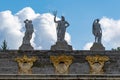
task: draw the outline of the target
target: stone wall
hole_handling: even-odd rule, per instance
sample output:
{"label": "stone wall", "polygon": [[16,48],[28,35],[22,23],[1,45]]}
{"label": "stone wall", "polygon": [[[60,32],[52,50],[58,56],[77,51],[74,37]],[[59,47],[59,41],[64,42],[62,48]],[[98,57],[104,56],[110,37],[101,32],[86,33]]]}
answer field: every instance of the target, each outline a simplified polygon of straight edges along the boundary
{"label": "stone wall", "polygon": [[74,57],[73,63],[70,66],[69,70],[69,74],[89,74],[90,68],[89,69],[89,64],[85,58],[87,57],[85,56],[96,55],[107,56],[111,59],[110,60],[106,62],[104,66],[104,70],[105,74],[120,74],[120,52],[118,51],[82,51],[84,50],[80,51],[79,50],[69,51],[54,51],[44,50],[36,51],[38,50],[32,51],[22,51],[12,50],[4,52],[0,51],[0,74],[17,74],[18,72],[18,65],[16,61],[15,63],[15,58],[19,56],[19,57],[25,55],[29,56],[29,57],[33,56],[37,56],[38,58],[39,59],[35,62],[33,68],[32,66],[33,74],[54,74],[54,67],[51,61],[50,60],[50,56],[55,56],[63,54],[68,55],[70,55]]}

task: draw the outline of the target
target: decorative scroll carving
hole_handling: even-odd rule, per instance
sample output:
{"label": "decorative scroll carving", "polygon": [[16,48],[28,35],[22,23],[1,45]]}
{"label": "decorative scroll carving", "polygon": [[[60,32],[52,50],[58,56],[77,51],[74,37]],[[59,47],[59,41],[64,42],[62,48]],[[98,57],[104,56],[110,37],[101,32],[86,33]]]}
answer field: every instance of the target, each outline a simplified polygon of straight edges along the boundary
{"label": "decorative scroll carving", "polygon": [[97,55],[95,56],[87,56],[86,59],[88,61],[90,65],[90,74],[103,74],[104,73],[103,69],[104,65],[105,62],[109,60],[109,57],[105,56],[101,56]]}
{"label": "decorative scroll carving", "polygon": [[55,73],[58,74],[68,74],[69,70],[69,67],[73,60],[73,56],[70,56],[63,55],[59,56],[50,56],[50,58],[55,68]]}
{"label": "decorative scroll carving", "polygon": [[15,58],[15,61],[19,62],[18,63],[18,65],[19,69],[18,74],[32,74],[32,68],[31,67],[33,66],[33,62],[34,62],[38,59],[36,57],[32,57],[30,58],[25,55],[23,57],[19,57]]}

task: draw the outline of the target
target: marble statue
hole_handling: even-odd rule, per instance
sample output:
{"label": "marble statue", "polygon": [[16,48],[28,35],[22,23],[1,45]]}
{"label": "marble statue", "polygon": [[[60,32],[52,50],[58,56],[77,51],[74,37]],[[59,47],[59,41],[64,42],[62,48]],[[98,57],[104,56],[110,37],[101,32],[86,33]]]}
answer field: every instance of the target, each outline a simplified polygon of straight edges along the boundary
{"label": "marble statue", "polygon": [[31,20],[26,19],[24,22],[25,24],[26,31],[25,32],[25,36],[23,37],[23,41],[21,46],[18,48],[21,50],[33,50],[33,46],[32,48],[30,41],[32,37],[33,31],[34,33],[33,25]]}
{"label": "marble statue", "polygon": [[51,46],[51,50],[70,50],[71,51],[72,50],[72,46],[70,45],[68,45],[67,41],[64,39],[65,37],[66,28],[70,25],[69,24],[66,20],[65,22],[65,17],[63,16],[61,16],[61,20],[56,20],[57,11],[54,11],[53,13],[54,17],[54,21],[57,25],[56,29],[57,35],[57,39],[56,44]]}
{"label": "marble statue", "polygon": [[99,19],[96,19],[95,21],[94,19],[92,31],[94,36],[95,36],[95,43],[101,43],[102,31],[102,30],[99,23]]}
{"label": "marble statue", "polygon": [[69,24],[66,20],[65,22],[65,17],[63,16],[61,16],[61,20],[56,21],[56,19],[57,11],[56,11],[52,14],[54,14],[54,22],[57,23],[57,41],[64,41],[64,40],[66,29],[69,25]]}
{"label": "marble statue", "polygon": [[101,26],[99,22],[99,19],[95,19],[93,23],[92,30],[93,35],[95,36],[95,41],[90,49],[90,50],[95,51],[104,51],[105,49],[105,48],[101,42],[102,35],[102,31]]}
{"label": "marble statue", "polygon": [[30,41],[32,37],[33,31],[34,33],[32,21],[27,19],[24,21],[26,30],[25,35],[23,39],[23,44],[30,44]]}

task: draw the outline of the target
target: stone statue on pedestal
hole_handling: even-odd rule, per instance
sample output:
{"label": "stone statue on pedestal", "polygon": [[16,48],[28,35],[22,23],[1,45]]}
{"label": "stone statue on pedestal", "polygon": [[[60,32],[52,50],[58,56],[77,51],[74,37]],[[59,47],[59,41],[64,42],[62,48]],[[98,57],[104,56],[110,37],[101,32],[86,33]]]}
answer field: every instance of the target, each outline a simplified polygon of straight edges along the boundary
{"label": "stone statue on pedestal", "polygon": [[61,20],[56,21],[56,18],[57,12],[54,12],[54,22],[57,23],[57,29],[56,27],[57,33],[57,41],[64,41],[66,29],[69,25],[69,24],[66,20],[65,22],[65,17],[63,16],[61,16]]}
{"label": "stone statue on pedestal", "polygon": [[54,14],[54,22],[57,23],[57,29],[56,27],[57,35],[57,40],[56,45],[51,46],[51,50],[72,50],[72,46],[68,45],[64,38],[65,38],[65,35],[66,29],[69,25],[70,24],[66,21],[64,16],[61,16],[61,20],[56,21],[56,19],[57,11],[56,11],[52,14]]}
{"label": "stone statue on pedestal", "polygon": [[105,49],[102,44],[101,41],[102,35],[102,31],[99,21],[99,19],[95,19],[93,23],[92,30],[92,32],[95,37],[95,41],[93,45],[90,50],[97,50],[97,51],[101,50],[105,50]]}
{"label": "stone statue on pedestal", "polygon": [[34,33],[33,25],[31,20],[26,19],[25,22],[24,20],[26,30],[25,35],[23,38],[23,42],[20,48],[18,49],[23,50],[33,50],[33,46],[32,48],[30,41],[32,37],[33,31]]}

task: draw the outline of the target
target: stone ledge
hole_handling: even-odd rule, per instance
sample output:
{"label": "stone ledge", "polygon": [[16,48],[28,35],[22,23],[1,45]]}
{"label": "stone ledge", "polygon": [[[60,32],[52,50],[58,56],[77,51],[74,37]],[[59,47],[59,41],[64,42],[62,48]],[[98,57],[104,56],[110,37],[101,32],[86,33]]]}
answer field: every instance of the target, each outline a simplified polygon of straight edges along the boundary
{"label": "stone ledge", "polygon": [[90,50],[95,51],[105,51],[105,46],[104,48],[103,44],[99,43],[93,43],[92,48],[91,46]]}
{"label": "stone ledge", "polygon": [[59,41],[57,42],[56,43],[56,44],[51,46],[51,50],[55,51],[58,50],[71,51],[73,50],[71,45],[67,45],[69,44],[65,41]]}
{"label": "stone ledge", "polygon": [[55,79],[59,80],[60,79],[65,79],[63,80],[68,79],[66,80],[71,79],[75,79],[90,80],[120,80],[120,74],[109,74],[99,75],[101,74],[96,75],[84,74],[75,74],[63,75],[59,75],[45,74],[37,74],[25,75],[11,74],[0,74],[0,79],[2,80],[6,80],[4,79],[8,80],[13,79],[11,80],[16,79],[21,79],[19,80],[26,79],[30,79],[28,80],[33,79],[31,80],[36,79],[40,79],[42,80],[45,79],[43,80],[47,79],[45,80],[51,79]]}

